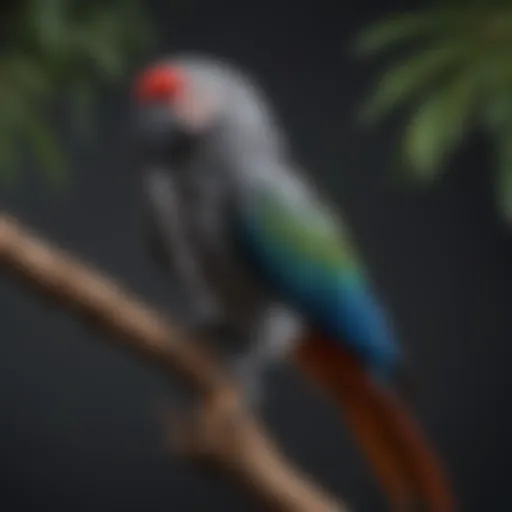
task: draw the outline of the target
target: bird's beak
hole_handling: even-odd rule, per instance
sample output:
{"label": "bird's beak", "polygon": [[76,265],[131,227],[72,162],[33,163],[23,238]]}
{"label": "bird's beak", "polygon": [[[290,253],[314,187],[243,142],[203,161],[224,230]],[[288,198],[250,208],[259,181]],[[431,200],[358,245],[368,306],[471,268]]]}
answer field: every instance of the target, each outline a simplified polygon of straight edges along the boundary
{"label": "bird's beak", "polygon": [[156,163],[177,164],[189,155],[192,149],[194,136],[186,131],[170,110],[160,108],[152,109],[144,108],[138,114],[136,122],[136,139],[142,154]]}
{"label": "bird's beak", "polygon": [[135,125],[135,137],[141,149],[145,152],[152,152],[169,146],[172,142],[176,129],[176,122],[171,112],[160,108],[154,108],[146,107],[138,110],[136,114]]}

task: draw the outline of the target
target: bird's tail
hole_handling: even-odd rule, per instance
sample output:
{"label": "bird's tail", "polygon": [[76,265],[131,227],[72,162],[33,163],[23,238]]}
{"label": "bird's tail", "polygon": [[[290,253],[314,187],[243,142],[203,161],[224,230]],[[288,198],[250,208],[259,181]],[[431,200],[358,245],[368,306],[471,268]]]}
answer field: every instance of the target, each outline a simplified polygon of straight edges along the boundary
{"label": "bird's tail", "polygon": [[382,388],[372,381],[360,363],[341,347],[320,336],[311,335],[299,345],[293,356],[300,370],[333,399],[343,409],[347,421],[352,431],[395,511],[424,510],[430,512],[452,512],[456,509],[453,497],[442,467],[419,427],[391,391]]}

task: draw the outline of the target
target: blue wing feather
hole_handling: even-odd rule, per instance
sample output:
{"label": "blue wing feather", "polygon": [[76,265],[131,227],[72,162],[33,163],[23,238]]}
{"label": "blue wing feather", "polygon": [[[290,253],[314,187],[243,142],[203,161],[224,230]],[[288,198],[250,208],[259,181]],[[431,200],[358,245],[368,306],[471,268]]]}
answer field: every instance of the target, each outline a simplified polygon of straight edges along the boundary
{"label": "blue wing feather", "polygon": [[359,263],[349,239],[332,220],[328,213],[302,203],[300,211],[282,199],[276,191],[260,195],[241,210],[238,217],[237,236],[245,255],[253,267],[276,293],[305,316],[314,328],[350,349],[378,374],[387,374],[393,370],[399,358],[398,346],[387,316],[372,289]]}

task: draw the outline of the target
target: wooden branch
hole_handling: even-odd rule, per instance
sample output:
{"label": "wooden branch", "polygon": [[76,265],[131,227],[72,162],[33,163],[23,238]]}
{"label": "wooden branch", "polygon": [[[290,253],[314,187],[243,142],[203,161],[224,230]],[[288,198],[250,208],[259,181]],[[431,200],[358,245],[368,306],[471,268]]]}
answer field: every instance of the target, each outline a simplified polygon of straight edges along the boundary
{"label": "wooden branch", "polygon": [[64,308],[71,310],[111,334],[112,338],[135,350],[138,354],[161,366],[168,371],[179,375],[202,396],[200,408],[187,417],[172,418],[166,426],[172,434],[173,446],[187,456],[206,460],[227,471],[252,490],[261,500],[274,509],[293,512],[332,512],[345,510],[342,506],[311,483],[292,466],[265,434],[263,427],[253,415],[240,406],[235,387],[209,353],[199,344],[169,324],[162,316],[110,279],[33,235],[18,222],[6,215],[0,216],[0,267],[32,288],[57,301]]}

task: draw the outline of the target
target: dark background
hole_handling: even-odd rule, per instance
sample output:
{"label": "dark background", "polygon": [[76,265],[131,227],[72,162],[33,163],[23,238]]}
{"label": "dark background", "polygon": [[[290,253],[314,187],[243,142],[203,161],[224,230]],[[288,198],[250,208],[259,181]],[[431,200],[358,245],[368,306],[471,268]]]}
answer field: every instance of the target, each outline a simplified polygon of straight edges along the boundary
{"label": "dark background", "polygon": [[[346,49],[350,38],[366,21],[411,3],[358,1],[355,6],[335,2],[184,1],[152,3],[167,38],[162,51],[193,50],[225,57],[253,71],[267,89],[291,136],[301,161],[312,171],[349,219],[378,287],[386,294],[408,351],[413,355],[424,390],[418,413],[445,458],[465,511],[507,510],[512,504],[508,487],[511,424],[506,391],[512,380],[509,367],[512,327],[512,242],[493,208],[486,150],[475,143],[459,155],[450,174],[429,190],[405,191],[395,185],[387,172],[392,134],[389,125],[369,136],[354,127],[355,107],[375,76],[376,66],[353,60]],[[155,401],[173,391],[163,378],[130,356],[113,348],[65,314],[46,305],[4,279],[0,288],[0,509],[8,511],[164,511],[249,510],[254,505],[225,482],[212,481],[162,453],[154,410]],[[75,171],[66,194],[52,193],[35,170],[29,170],[19,188],[0,191],[1,205],[54,240],[120,278],[139,293],[163,307],[172,307],[172,291],[150,264],[140,238],[136,186],[127,149],[127,90],[105,97],[99,141],[92,148],[69,141]],[[366,468],[336,416],[288,369],[274,375],[266,415],[287,453],[329,489],[349,499],[357,510],[377,510],[383,504]]]}

